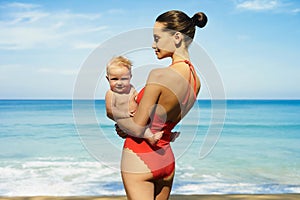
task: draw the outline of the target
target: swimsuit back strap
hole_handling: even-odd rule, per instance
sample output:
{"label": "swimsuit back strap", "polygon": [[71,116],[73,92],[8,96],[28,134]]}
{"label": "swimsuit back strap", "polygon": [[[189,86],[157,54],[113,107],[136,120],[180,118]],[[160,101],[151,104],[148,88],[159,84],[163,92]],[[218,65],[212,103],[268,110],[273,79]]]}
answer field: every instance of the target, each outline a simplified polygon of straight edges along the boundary
{"label": "swimsuit back strap", "polygon": [[[189,86],[191,83],[191,74],[192,74],[194,81],[193,88],[194,92],[193,90],[194,99],[196,99],[196,92],[197,88],[196,81],[196,75],[194,67],[190,61],[188,60],[178,60],[180,61],[173,62],[172,65],[173,65],[180,62],[184,62],[189,65],[190,73],[191,73],[189,77]],[[188,88],[187,93],[185,97],[183,102],[181,103],[186,104],[190,95],[190,91]]]}

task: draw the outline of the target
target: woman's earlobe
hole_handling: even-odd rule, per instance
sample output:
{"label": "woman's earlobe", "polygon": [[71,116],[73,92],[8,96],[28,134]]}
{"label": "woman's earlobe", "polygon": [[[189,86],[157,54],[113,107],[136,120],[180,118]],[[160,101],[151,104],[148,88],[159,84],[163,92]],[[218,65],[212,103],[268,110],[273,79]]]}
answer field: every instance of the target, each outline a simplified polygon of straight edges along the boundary
{"label": "woman's earlobe", "polygon": [[174,39],[176,46],[180,45],[182,41],[183,38],[182,33],[178,32],[177,31],[174,35]]}

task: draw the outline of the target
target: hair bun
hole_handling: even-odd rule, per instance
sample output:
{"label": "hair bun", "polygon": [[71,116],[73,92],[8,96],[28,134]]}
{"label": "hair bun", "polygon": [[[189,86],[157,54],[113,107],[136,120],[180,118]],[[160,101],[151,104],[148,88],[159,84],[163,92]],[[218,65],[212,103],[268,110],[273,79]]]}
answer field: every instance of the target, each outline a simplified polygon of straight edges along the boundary
{"label": "hair bun", "polygon": [[195,14],[194,15],[191,19],[192,19],[194,25],[199,27],[202,28],[206,25],[208,20],[206,15],[202,12],[199,12]]}

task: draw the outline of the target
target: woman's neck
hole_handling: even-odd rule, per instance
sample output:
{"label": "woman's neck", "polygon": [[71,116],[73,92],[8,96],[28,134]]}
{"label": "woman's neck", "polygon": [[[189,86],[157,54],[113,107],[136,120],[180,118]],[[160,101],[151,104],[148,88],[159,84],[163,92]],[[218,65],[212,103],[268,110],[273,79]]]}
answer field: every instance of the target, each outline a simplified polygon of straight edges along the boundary
{"label": "woman's neck", "polygon": [[181,60],[190,60],[188,51],[185,49],[180,51],[178,50],[175,52],[174,53],[172,56],[172,62],[175,62]]}

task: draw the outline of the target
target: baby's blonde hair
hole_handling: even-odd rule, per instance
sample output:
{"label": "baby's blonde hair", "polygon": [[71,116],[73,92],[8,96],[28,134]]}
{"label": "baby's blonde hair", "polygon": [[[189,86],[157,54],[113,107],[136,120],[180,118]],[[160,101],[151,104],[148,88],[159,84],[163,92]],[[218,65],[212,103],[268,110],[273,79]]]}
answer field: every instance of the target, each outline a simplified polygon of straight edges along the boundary
{"label": "baby's blonde hair", "polygon": [[108,63],[106,68],[107,76],[109,73],[109,71],[112,66],[122,67],[126,67],[130,72],[131,75],[131,72],[132,62],[128,59],[126,57],[120,56],[116,56],[118,57],[113,57]]}

